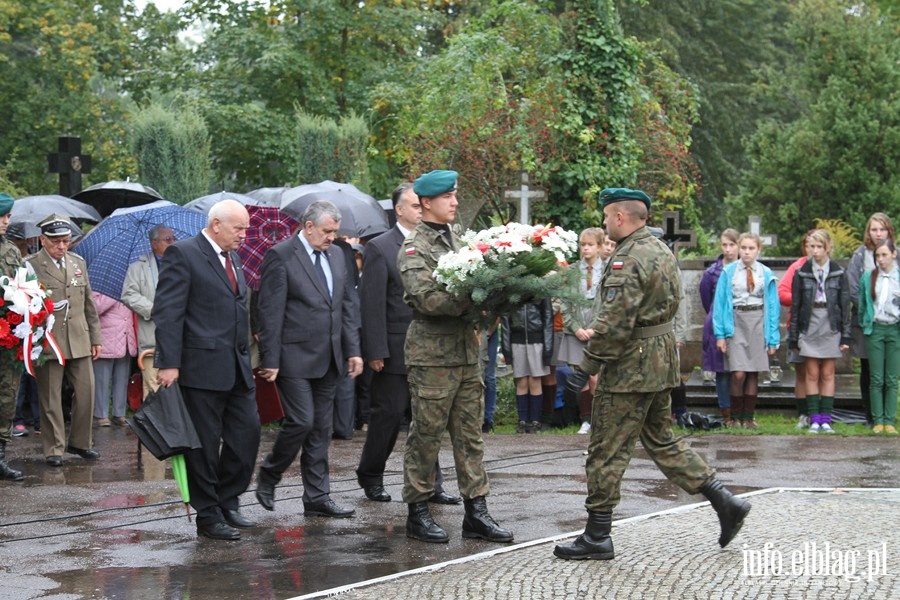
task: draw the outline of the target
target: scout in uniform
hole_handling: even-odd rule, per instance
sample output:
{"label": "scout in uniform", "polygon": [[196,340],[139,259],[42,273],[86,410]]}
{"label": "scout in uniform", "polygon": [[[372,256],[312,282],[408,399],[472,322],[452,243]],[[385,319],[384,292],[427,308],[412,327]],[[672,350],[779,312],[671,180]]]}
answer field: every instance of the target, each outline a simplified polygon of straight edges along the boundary
{"label": "scout in uniform", "polygon": [[583,360],[566,382],[566,394],[577,397],[591,373],[599,375],[593,401],[591,436],[586,465],[588,522],[584,533],[571,543],[555,546],[554,554],[559,558],[609,560],[615,556],[610,535],[612,511],[619,502],[622,477],[632,457],[637,439],[666,476],[690,494],[704,493],[719,516],[721,528],[720,545],[724,547],[736,536],[751,505],[730,493],[715,476],[714,471],[671,428],[670,392],[679,379],[673,322],[681,294],[681,280],[674,255],[646,226],[651,200],[643,191],[610,187],[599,194],[608,233],[617,244],[601,282],[595,303],[594,333],[585,350]]}

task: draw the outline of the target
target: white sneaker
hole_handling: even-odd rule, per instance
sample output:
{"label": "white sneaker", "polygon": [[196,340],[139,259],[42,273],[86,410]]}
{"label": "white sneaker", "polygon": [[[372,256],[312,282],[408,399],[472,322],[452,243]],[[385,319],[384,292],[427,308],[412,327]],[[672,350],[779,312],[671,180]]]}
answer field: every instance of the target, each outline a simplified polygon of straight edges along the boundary
{"label": "white sneaker", "polygon": [[798,429],[804,429],[809,428],[810,424],[808,415],[800,415],[796,427]]}
{"label": "white sneaker", "polygon": [[583,422],[578,432],[576,432],[580,435],[584,435],[589,434],[591,430],[591,426],[589,422]]}
{"label": "white sneaker", "polygon": [[827,433],[831,434],[835,433],[830,424],[826,423],[822,423],[820,427],[822,433]]}
{"label": "white sneaker", "polygon": [[816,423],[812,423],[814,424],[811,424],[808,431],[811,433],[820,433],[820,424]]}

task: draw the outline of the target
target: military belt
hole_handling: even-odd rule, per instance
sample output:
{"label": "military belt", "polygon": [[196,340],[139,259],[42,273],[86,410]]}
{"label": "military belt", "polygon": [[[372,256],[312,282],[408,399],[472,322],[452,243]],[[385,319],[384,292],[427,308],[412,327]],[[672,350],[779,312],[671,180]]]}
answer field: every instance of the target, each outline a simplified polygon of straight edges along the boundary
{"label": "military belt", "polygon": [[661,336],[674,331],[674,321],[669,321],[669,322],[657,325],[642,327],[636,327],[633,332],[631,338],[633,340],[645,339],[655,337]]}

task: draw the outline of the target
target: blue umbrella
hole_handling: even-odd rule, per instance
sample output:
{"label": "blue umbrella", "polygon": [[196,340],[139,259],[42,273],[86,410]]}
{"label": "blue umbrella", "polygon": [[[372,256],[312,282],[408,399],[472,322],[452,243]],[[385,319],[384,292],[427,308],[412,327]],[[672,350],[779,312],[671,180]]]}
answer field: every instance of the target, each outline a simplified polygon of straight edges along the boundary
{"label": "blue umbrella", "polygon": [[86,260],[92,289],[119,300],[128,266],[150,250],[148,235],[150,229],[157,224],[163,224],[172,229],[177,240],[194,236],[206,226],[207,218],[204,214],[184,208],[166,200],[161,200],[145,205],[118,209],[87,233],[73,250]]}
{"label": "blue umbrella", "polygon": [[231,199],[236,201],[245,206],[259,205],[264,203],[250,196],[232,192],[223,191],[195,199],[185,204],[184,208],[194,210],[202,213],[207,214],[214,204],[226,199]]}

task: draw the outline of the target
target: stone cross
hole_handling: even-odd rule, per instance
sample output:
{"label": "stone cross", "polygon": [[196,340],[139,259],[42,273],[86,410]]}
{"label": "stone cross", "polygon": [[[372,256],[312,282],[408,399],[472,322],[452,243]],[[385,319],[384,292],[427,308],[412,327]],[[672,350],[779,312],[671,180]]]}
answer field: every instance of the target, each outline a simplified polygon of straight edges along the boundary
{"label": "stone cross", "polygon": [[545,192],[538,190],[533,190],[529,189],[529,175],[525,172],[521,172],[521,185],[519,190],[511,190],[505,191],[505,198],[509,201],[519,200],[519,222],[523,224],[530,224],[529,208],[531,199],[538,200],[543,200],[546,196]]}
{"label": "stone cross", "polygon": [[696,247],[696,233],[692,230],[683,230],[680,226],[680,213],[676,211],[665,211],[663,214],[663,232],[662,240],[670,246],[677,257],[679,248],[689,248]]}
{"label": "stone cross", "polygon": [[777,245],[777,235],[773,234],[763,234],[761,226],[761,217],[754,215],[750,215],[748,218],[749,228],[749,232],[760,236],[763,247],[773,247]]}
{"label": "stone cross", "polygon": [[69,136],[59,136],[58,141],[58,152],[48,154],[48,167],[49,173],[59,173],[59,192],[61,196],[71,197],[82,190],[82,173],[91,173],[91,155],[81,155],[81,137]]}

